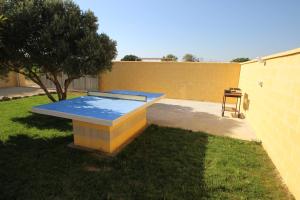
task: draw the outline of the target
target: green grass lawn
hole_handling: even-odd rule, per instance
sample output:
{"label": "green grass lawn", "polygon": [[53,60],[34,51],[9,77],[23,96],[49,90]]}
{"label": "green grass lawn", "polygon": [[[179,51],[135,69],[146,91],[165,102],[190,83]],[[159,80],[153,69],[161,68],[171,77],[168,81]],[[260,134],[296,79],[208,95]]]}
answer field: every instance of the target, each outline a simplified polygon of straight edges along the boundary
{"label": "green grass lawn", "polygon": [[282,184],[274,167],[261,145],[257,143],[213,136],[198,132],[192,132],[179,129],[159,127],[152,125],[115,157],[104,157],[94,153],[84,152],[66,147],[72,140],[72,128],[71,121],[57,118],[29,113],[32,106],[49,102],[46,96],[37,96],[0,103],[0,199],[130,199],[292,199]]}

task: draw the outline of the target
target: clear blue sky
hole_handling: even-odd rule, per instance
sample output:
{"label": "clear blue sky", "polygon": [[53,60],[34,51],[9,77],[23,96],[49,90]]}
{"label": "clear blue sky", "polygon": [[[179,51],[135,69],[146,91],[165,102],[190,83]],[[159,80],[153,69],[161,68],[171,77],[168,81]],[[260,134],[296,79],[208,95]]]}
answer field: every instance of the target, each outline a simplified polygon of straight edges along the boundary
{"label": "clear blue sky", "polygon": [[99,19],[99,32],[103,32],[107,34],[118,43],[118,59],[127,54],[134,54],[140,57],[161,57],[169,53],[174,54],[181,59],[185,53],[191,53],[206,60],[228,61],[236,57],[248,57],[253,58],[296,48],[300,47],[300,0],[74,0],[84,10],[91,9]]}

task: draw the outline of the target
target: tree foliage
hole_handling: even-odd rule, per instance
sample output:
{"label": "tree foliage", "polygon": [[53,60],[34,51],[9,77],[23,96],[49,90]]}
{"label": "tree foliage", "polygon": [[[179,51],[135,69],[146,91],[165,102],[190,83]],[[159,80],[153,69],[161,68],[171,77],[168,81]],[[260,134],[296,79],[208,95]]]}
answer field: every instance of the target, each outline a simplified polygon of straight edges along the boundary
{"label": "tree foliage", "polygon": [[[3,26],[6,19],[3,15],[0,15],[0,32],[1,34],[1,30],[3,30]],[[0,47],[4,44],[2,44],[2,38],[0,34]]]}
{"label": "tree foliage", "polygon": [[231,61],[232,62],[237,62],[238,63],[250,61],[250,59],[248,58],[242,57],[240,58],[236,58]]}
{"label": "tree foliage", "polygon": [[199,59],[193,55],[191,54],[185,54],[183,57],[183,61],[188,62],[199,62]]}
{"label": "tree foliage", "polygon": [[120,60],[123,61],[141,61],[141,57],[140,59],[138,56],[130,54],[131,55],[126,55]]}
{"label": "tree foliage", "polygon": [[[0,73],[3,77],[12,71],[22,74],[30,79],[41,87],[52,101],[57,101],[48,91],[40,77],[44,75],[55,85],[59,100],[66,99],[68,87],[72,81],[86,75],[96,75],[101,72],[110,69],[112,65],[112,60],[117,55],[116,42],[112,40],[105,34],[97,34],[98,26],[97,19],[91,11],[81,11],[79,7],[71,1],[65,0],[1,0],[0,12],[7,18],[2,30],[0,30],[0,34],[2,38],[3,45],[0,49]],[[58,77],[65,73],[66,78],[62,84],[58,81]]]}
{"label": "tree foliage", "polygon": [[175,55],[171,54],[167,54],[169,55],[163,56],[164,57],[160,60],[163,61],[177,61],[178,59]]}

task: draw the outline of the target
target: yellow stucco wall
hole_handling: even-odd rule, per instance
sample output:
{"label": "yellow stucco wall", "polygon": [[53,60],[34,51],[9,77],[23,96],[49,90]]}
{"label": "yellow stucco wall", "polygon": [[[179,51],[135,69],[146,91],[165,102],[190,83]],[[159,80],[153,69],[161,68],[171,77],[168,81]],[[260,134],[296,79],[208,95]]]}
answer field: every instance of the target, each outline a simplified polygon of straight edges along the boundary
{"label": "yellow stucco wall", "polygon": [[4,79],[0,79],[0,88],[9,87],[27,87],[38,86],[35,83],[30,80],[25,78],[22,74],[18,74],[14,72],[11,72],[7,78],[3,80]]}
{"label": "yellow stucco wall", "polygon": [[221,102],[224,89],[228,87],[237,87],[239,78],[240,69],[240,65],[235,63],[200,63],[178,62],[114,62],[112,70],[113,71],[105,73],[100,76],[99,87],[101,91],[113,90],[114,89],[122,89],[159,92],[166,93],[167,98],[188,99],[204,101]]}
{"label": "yellow stucco wall", "polygon": [[[287,185],[291,192],[295,195],[296,199],[300,199],[300,111],[300,48],[290,51],[264,57],[265,63],[261,62],[251,61],[241,65],[240,82],[239,86],[246,94],[243,106],[246,117],[256,132],[264,147],[280,173],[284,181]],[[262,82],[262,86],[260,86],[259,82]]]}
{"label": "yellow stucco wall", "polygon": [[17,85],[17,80],[16,73],[12,72],[11,72],[6,79],[0,79],[0,88],[7,87],[16,87]]}
{"label": "yellow stucco wall", "polygon": [[34,82],[27,78],[25,78],[25,76],[21,74],[19,74],[19,83],[21,87],[34,87],[38,86],[38,85],[34,83]]}

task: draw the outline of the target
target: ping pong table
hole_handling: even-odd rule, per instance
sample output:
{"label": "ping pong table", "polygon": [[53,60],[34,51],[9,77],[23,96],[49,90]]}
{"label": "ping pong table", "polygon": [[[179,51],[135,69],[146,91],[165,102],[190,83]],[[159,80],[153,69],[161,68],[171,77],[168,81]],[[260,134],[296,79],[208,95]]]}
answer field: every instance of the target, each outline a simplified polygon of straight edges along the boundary
{"label": "ping pong table", "polygon": [[75,98],[47,104],[36,106],[32,108],[32,112],[47,115],[70,119],[72,119],[73,127],[74,142],[73,146],[85,149],[89,149],[101,151],[110,154],[115,153],[130,141],[147,126],[146,112],[148,107],[160,99],[164,97],[164,94],[124,90],[115,90],[107,92],[88,92],[87,96],[82,96]]}

